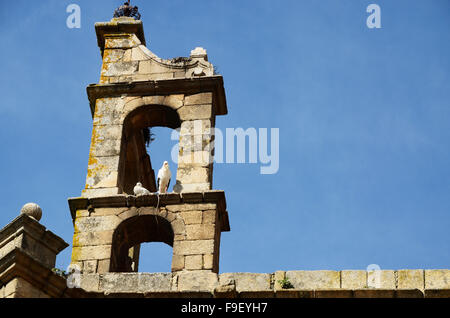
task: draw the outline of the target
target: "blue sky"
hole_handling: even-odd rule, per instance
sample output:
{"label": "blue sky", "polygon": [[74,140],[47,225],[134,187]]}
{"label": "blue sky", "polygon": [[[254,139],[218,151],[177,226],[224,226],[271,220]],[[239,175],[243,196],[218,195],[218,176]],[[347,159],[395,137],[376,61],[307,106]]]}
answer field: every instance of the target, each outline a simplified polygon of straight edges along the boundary
{"label": "blue sky", "polygon": [[[216,119],[218,128],[280,128],[280,168],[278,174],[261,176],[259,164],[215,164],[214,188],[226,190],[231,231],[222,235],[220,272],[272,272],[277,270],[364,269],[370,264],[378,264],[382,269],[449,268],[450,262],[450,2],[446,0],[410,1],[317,0],[287,1],[248,0],[135,1],[142,14],[148,48],[163,59],[187,55],[197,46],[206,47],[210,60],[224,77],[229,114]],[[123,1],[15,0],[15,11],[0,10],[1,63],[0,92],[0,124],[1,228],[17,216],[22,205],[30,201],[38,203],[43,209],[42,224],[71,244],[73,231],[67,198],[80,196],[85,183],[92,122],[85,87],[99,80],[101,61],[93,23],[110,20],[114,9]],[[142,253],[142,271],[170,271],[170,247],[146,243]],[[169,157],[172,144],[168,129],[156,129],[154,165]],[[366,8],[371,2],[381,6],[382,29],[368,29]],[[80,4],[82,12],[81,29],[68,29],[66,7],[72,3]],[[64,269],[70,264],[70,246],[58,256],[57,266]]]}

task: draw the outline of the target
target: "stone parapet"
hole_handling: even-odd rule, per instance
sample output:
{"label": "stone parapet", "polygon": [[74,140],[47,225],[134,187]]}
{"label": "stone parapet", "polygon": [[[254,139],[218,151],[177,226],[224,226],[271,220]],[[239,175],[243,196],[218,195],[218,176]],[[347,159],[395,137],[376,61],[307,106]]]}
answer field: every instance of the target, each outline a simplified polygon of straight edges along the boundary
{"label": "stone parapet", "polygon": [[[445,298],[450,297],[449,270],[401,270],[397,271],[391,271],[393,279],[391,288],[385,288],[382,282],[379,288],[371,287],[360,287],[370,285],[369,271],[356,271],[355,275],[349,275],[351,271],[293,271],[270,273],[230,273],[216,274],[209,271],[166,273],[117,273],[82,275],[82,280],[86,292],[104,297],[117,297],[133,293],[134,297],[184,297],[188,294],[200,294],[204,297],[235,298],[365,298],[415,298],[434,297]],[[429,280],[427,285],[423,281],[418,285],[418,280],[403,280],[402,276],[417,276],[418,271],[423,274],[428,273]],[[277,278],[286,279],[292,283],[293,288],[287,289],[277,287]],[[360,272],[365,274],[365,284],[360,282]],[[344,275],[348,278],[344,285],[341,279]],[[355,277],[356,281],[353,285],[350,277]],[[434,286],[432,289],[425,286]]]}

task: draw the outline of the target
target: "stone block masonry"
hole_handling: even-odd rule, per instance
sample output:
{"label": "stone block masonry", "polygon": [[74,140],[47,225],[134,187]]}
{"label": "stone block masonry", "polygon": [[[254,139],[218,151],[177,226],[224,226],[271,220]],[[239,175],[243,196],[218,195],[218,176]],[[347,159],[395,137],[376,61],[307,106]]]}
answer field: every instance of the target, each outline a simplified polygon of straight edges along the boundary
{"label": "stone block masonry", "polygon": [[[71,263],[78,266],[85,274],[131,271],[120,267],[127,262],[128,254],[123,254],[123,247],[130,248],[145,241],[152,241],[163,242],[173,247],[172,272],[188,271],[209,271],[217,273],[219,269],[219,249],[221,232],[229,230],[229,226],[224,191],[208,191],[206,192],[174,193],[162,195],[158,198],[156,194],[138,197],[124,195],[91,199],[77,198],[69,200],[74,226],[73,246]],[[146,226],[137,226],[141,224]]]}
{"label": "stone block masonry", "polygon": [[[174,297],[183,297],[184,293],[203,293],[212,297],[230,296],[240,298],[252,297],[305,298],[387,298],[401,298],[450,297],[450,270],[412,270],[384,271],[383,278],[388,281],[382,283],[379,287],[368,287],[371,283],[371,272],[346,270],[342,271],[280,271],[273,273],[229,273],[217,274],[210,271],[183,271],[175,273],[115,273],[82,275],[82,283],[87,292],[107,295],[113,293],[117,295],[129,293],[145,293],[146,297],[156,297],[162,294]],[[282,289],[277,282],[282,279],[288,279],[294,286],[290,289]],[[428,276],[428,283],[422,278]]]}

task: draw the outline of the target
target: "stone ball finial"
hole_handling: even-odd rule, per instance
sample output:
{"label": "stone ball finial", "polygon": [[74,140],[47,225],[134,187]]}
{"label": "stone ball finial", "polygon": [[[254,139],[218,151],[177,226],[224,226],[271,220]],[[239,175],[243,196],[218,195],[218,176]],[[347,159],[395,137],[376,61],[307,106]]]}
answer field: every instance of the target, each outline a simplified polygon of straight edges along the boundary
{"label": "stone ball finial", "polygon": [[39,222],[42,216],[42,210],[39,205],[38,205],[35,203],[26,203],[22,208],[20,212],[21,214],[25,214],[37,220]]}

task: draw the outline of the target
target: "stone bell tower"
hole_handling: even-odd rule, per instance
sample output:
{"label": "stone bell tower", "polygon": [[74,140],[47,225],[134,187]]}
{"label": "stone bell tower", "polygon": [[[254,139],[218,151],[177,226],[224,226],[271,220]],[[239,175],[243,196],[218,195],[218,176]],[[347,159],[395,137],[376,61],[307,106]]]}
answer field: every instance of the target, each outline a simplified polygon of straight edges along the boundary
{"label": "stone bell tower", "polygon": [[[214,127],[216,115],[228,114],[222,76],[216,75],[204,49],[198,48],[191,51],[190,57],[176,58],[169,60],[161,59],[147,49],[142,22],[123,14],[117,14],[111,21],[94,25],[103,61],[99,83],[87,86],[87,90],[93,121],[93,125],[86,184],[81,197],[68,199],[74,226],[72,265],[78,265],[83,273],[133,272],[138,271],[139,255],[139,244],[146,242],[163,242],[173,247],[172,272],[193,271],[219,272],[219,252],[221,232],[230,230],[224,192],[212,189]],[[156,126],[169,127],[180,131],[178,165],[175,175],[175,164],[171,164],[173,192],[169,189],[168,193],[134,196],[133,188],[139,181],[151,192],[156,192],[155,175],[150,158],[146,151],[144,132],[146,128]]]}

